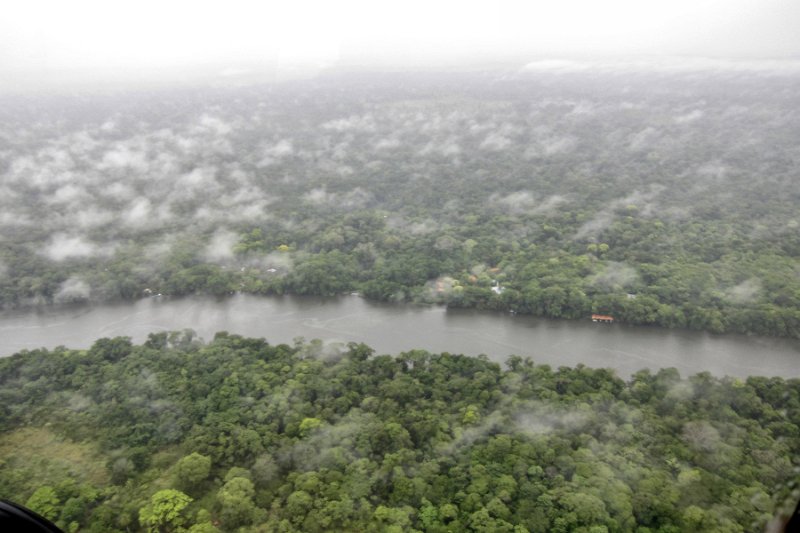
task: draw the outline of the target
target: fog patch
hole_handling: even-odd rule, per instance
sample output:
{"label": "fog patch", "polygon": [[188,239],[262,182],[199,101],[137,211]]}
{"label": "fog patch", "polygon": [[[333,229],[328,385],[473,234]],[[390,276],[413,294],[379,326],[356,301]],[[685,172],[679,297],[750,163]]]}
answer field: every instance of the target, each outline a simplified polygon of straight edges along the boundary
{"label": "fog patch", "polygon": [[38,155],[39,162],[46,164],[58,170],[64,170],[74,168],[75,164],[74,160],[69,152],[61,148],[56,148],[55,145],[41,150]]}
{"label": "fog patch", "polygon": [[703,176],[710,176],[716,178],[722,178],[728,172],[728,168],[719,161],[712,161],[703,165],[702,165],[697,169],[697,173]]}
{"label": "fog patch", "polygon": [[703,117],[705,113],[701,110],[697,109],[685,114],[679,116],[675,118],[675,122],[679,124],[683,124],[693,122]]}
{"label": "fog patch", "polygon": [[72,258],[83,258],[90,257],[98,253],[98,247],[80,236],[71,236],[63,233],[59,233],[52,236],[50,241],[44,248],[44,254],[50,259],[58,262]]}
{"label": "fog patch", "polygon": [[67,184],[58,188],[46,201],[50,204],[67,204],[86,197],[86,192],[80,187],[71,184]]}
{"label": "fog patch", "polygon": [[294,154],[294,148],[291,140],[283,139],[276,143],[268,146],[263,150],[264,156],[257,164],[257,167],[262,168],[270,166],[277,163],[282,159],[290,156]]}
{"label": "fog patch", "polygon": [[88,397],[79,393],[75,392],[68,395],[66,403],[67,408],[74,412],[81,412],[86,410],[93,404],[92,400]]}
{"label": "fog patch", "polygon": [[107,120],[102,124],[100,125],[99,130],[104,133],[109,133],[114,131],[117,129],[117,125],[115,121],[111,120]]}
{"label": "fog patch", "polygon": [[594,239],[600,233],[610,226],[613,222],[615,217],[614,210],[631,206],[636,208],[636,211],[646,216],[652,216],[658,214],[658,210],[656,205],[653,201],[660,193],[666,189],[662,184],[652,184],[648,192],[634,191],[627,196],[613,201],[608,204],[606,208],[597,213],[592,219],[582,225],[572,239],[579,240],[590,238]]}
{"label": "fog patch", "polygon": [[606,210],[599,213],[589,221],[585,223],[579,228],[574,237],[575,240],[582,240],[589,237],[593,238],[610,226],[614,218],[613,212]]}
{"label": "fog patch", "polygon": [[62,283],[54,296],[54,303],[70,303],[86,301],[90,299],[91,290],[88,284],[78,277],[71,277]]}
{"label": "fog patch", "polygon": [[217,136],[222,136],[226,135],[232,131],[232,127],[223,120],[205,113],[199,118],[196,128],[193,130],[197,132],[211,133]]}
{"label": "fog patch", "polygon": [[691,382],[687,381],[679,381],[670,388],[665,395],[665,398],[674,401],[690,401],[695,396],[695,388]]}
{"label": "fog patch", "polygon": [[151,220],[151,214],[152,210],[150,201],[146,198],[137,198],[132,204],[122,215],[122,219],[125,224],[131,227],[139,227],[144,225]]}
{"label": "fog patch", "polygon": [[203,251],[202,255],[206,261],[215,262],[225,262],[231,260],[234,256],[233,248],[239,239],[239,235],[227,230],[222,230],[215,233],[210,240]]}
{"label": "fog patch", "polygon": [[756,278],[750,278],[724,291],[725,298],[734,303],[741,304],[745,304],[752,303],[757,300],[762,290],[762,284],[760,280]]}
{"label": "fog patch", "polygon": [[387,227],[393,229],[405,232],[417,236],[427,235],[438,231],[441,229],[441,225],[430,217],[420,221],[407,222],[398,216],[393,216],[387,220]]}
{"label": "fog patch", "polygon": [[481,149],[489,151],[501,151],[509,147],[512,143],[511,139],[498,132],[490,132],[480,145]]}
{"label": "fog patch", "polygon": [[436,449],[437,454],[442,455],[450,455],[458,452],[459,449],[470,446],[476,442],[497,431],[507,431],[508,427],[508,421],[501,411],[494,411],[481,418],[479,425],[465,427],[459,426],[453,428],[454,439],[449,442],[444,442],[438,445]]}
{"label": "fog patch", "polygon": [[269,214],[265,213],[266,207],[271,201],[271,200],[260,203],[255,203],[243,206],[237,211],[237,215],[235,218],[241,221],[251,221],[257,219],[265,219],[269,218]]}
{"label": "fog patch", "polygon": [[695,451],[708,452],[715,452],[719,447],[722,442],[719,431],[707,421],[700,420],[688,422],[684,425],[682,435],[683,440]]}
{"label": "fog patch", "polygon": [[575,103],[573,108],[568,115],[595,115],[597,107],[594,103],[586,100],[582,100],[576,103]]}
{"label": "fog patch", "polygon": [[549,156],[572,153],[578,145],[578,139],[572,136],[556,136],[538,140],[535,145],[531,146],[525,152],[524,156],[529,159],[544,156]]}
{"label": "fog patch", "polygon": [[120,182],[116,182],[102,189],[101,194],[106,198],[122,202],[131,200],[138,195],[136,192],[130,185]]}
{"label": "fog patch", "polygon": [[8,170],[8,175],[16,176],[20,174],[24,174],[35,169],[37,165],[33,157],[29,156],[18,156],[11,163]]}
{"label": "fog patch", "polygon": [[75,220],[76,225],[82,229],[92,229],[104,226],[110,223],[114,220],[114,215],[112,212],[94,207],[88,207],[78,210]]}
{"label": "fog patch", "polygon": [[713,161],[702,165],[698,168],[697,172],[700,176],[712,178],[713,180],[718,181],[725,177],[729,169],[725,165],[718,161]]}
{"label": "fog patch", "polygon": [[441,142],[435,141],[428,142],[420,151],[419,154],[425,156],[425,155],[436,154],[447,157],[460,155],[462,151],[460,145],[455,137],[451,137]]}
{"label": "fog patch", "polygon": [[[3,210],[4,211],[0,211],[0,226],[8,228],[22,228],[32,226],[34,221],[28,216],[23,214],[15,213]],[[0,234],[0,241],[5,240],[4,234]]]}
{"label": "fog patch", "polygon": [[341,201],[341,206],[350,209],[364,207],[371,201],[372,195],[360,187],[356,187],[356,188],[343,195]]}
{"label": "fog patch", "polygon": [[570,431],[580,431],[593,420],[594,414],[590,408],[583,409],[560,407],[554,405],[539,403],[533,403],[523,412],[516,415],[514,420],[517,431],[530,436],[537,436],[550,434],[555,432]]}
{"label": "fog patch", "polygon": [[339,132],[356,131],[373,132],[376,128],[374,121],[371,115],[368,114],[363,116],[353,116],[329,121],[322,124],[320,128],[328,130]]}
{"label": "fog patch", "polygon": [[336,196],[335,193],[329,193],[323,188],[315,188],[308,192],[303,195],[303,198],[305,201],[315,205],[321,205],[330,203],[334,201]]}
{"label": "fog patch", "polygon": [[17,203],[19,198],[19,194],[15,190],[8,186],[4,185],[0,185],[0,203],[13,207]]}
{"label": "fog patch", "polygon": [[147,170],[148,166],[148,162],[146,156],[142,152],[133,150],[125,145],[118,145],[118,146],[106,152],[98,166],[102,169],[127,168],[143,171]]}
{"label": "fog patch", "polygon": [[407,231],[412,235],[418,236],[431,234],[437,231],[441,228],[441,225],[432,219],[429,218],[422,221],[416,221],[411,223],[406,226]]}
{"label": "fog patch", "polygon": [[191,172],[183,174],[178,180],[176,184],[179,187],[185,187],[191,189],[197,189],[201,187],[206,187],[206,188],[217,185],[215,177],[216,171],[215,169],[207,167],[200,167],[192,170]]}
{"label": "fog patch", "polygon": [[36,158],[28,156],[19,157],[11,164],[7,173],[9,183],[16,182],[26,187],[32,187],[40,189],[46,189],[63,184],[73,184],[84,181],[83,176],[75,173],[73,169],[74,163],[69,155],[62,151],[45,150],[39,153]]}
{"label": "fog patch", "polygon": [[566,198],[560,195],[552,195],[546,199],[532,210],[532,214],[549,214],[556,210],[560,206],[568,200]]}
{"label": "fog patch", "polygon": [[401,146],[401,142],[395,138],[384,138],[375,143],[374,148],[377,150],[387,150],[396,148]]}
{"label": "fog patch", "polygon": [[457,248],[461,245],[460,241],[448,234],[438,236],[434,244],[434,249],[439,250],[446,251],[450,251]]}
{"label": "fog patch", "polygon": [[746,106],[738,104],[734,104],[725,108],[722,115],[727,118],[732,117],[736,117],[748,114],[751,110]]}
{"label": "fog patch", "polygon": [[597,72],[614,73],[646,72],[665,73],[703,73],[712,72],[758,74],[763,75],[793,75],[800,72],[800,61],[793,59],[737,59],[694,57],[667,57],[662,58],[630,59],[611,59],[600,61],[585,61],[550,59],[537,60],[527,64],[519,70],[519,74],[544,72],[561,73]]}
{"label": "fog patch", "polygon": [[528,212],[537,204],[532,193],[528,191],[516,191],[503,196],[497,193],[493,194],[489,197],[489,202],[495,205],[507,210],[512,213],[517,214]]}
{"label": "fog patch", "polygon": [[324,205],[348,209],[364,207],[371,201],[372,195],[360,187],[357,187],[346,193],[332,193],[328,192],[323,188],[315,188],[302,196],[303,200],[314,205],[320,206]]}
{"label": "fog patch", "polygon": [[591,63],[582,62],[570,60],[552,59],[543,59],[528,63],[522,67],[521,72],[548,72],[555,73],[578,72],[590,69],[592,65]]}
{"label": "fog patch", "polygon": [[442,276],[432,280],[430,280],[426,283],[424,288],[426,301],[435,301],[441,299],[445,299],[449,297],[453,294],[463,289],[457,280],[448,276]]}
{"label": "fog patch", "polygon": [[639,275],[635,268],[620,262],[608,261],[602,271],[591,277],[589,281],[592,286],[610,291],[619,291],[626,288],[630,288],[639,282]]}
{"label": "fog patch", "polygon": [[349,351],[347,343],[338,341],[314,339],[309,342],[304,344],[298,352],[299,357],[316,359],[327,362],[339,362]]}
{"label": "fog patch", "polygon": [[673,207],[669,207],[664,209],[659,213],[661,217],[665,218],[672,221],[682,221],[691,218],[691,210],[683,207],[675,206]]}
{"label": "fog patch", "polygon": [[290,459],[294,462],[297,469],[304,471],[315,470],[325,465],[340,463],[343,459],[352,464],[352,459],[360,456],[356,448],[356,442],[365,440],[359,437],[369,432],[382,423],[373,413],[365,413],[359,409],[352,409],[333,425],[323,423],[312,432],[306,439],[296,444],[288,451],[289,456],[282,460]]}
{"label": "fog patch", "polygon": [[145,246],[142,255],[151,263],[161,263],[167,260],[173,249],[179,241],[176,235],[167,235],[158,241]]}
{"label": "fog patch", "polygon": [[653,147],[657,142],[660,135],[657,129],[652,127],[648,127],[630,136],[628,147],[630,151],[639,151]]}

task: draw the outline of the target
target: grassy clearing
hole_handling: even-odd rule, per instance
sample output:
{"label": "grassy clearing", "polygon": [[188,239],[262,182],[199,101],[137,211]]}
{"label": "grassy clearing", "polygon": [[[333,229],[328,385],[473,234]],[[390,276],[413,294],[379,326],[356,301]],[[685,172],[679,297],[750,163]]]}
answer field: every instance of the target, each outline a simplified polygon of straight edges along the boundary
{"label": "grassy clearing", "polygon": [[[0,469],[5,470],[5,477],[11,476],[32,490],[41,485],[58,483],[66,478],[100,487],[109,483],[109,475],[105,467],[106,458],[97,452],[96,448],[93,444],[73,442],[45,428],[26,427],[0,435]],[[18,495],[4,495],[14,499]]]}

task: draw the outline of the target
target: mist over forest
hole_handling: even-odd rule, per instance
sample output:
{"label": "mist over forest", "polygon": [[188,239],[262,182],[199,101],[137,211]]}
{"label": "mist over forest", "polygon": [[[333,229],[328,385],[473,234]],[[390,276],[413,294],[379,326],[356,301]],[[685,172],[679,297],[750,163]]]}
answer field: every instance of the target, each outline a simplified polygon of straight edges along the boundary
{"label": "mist over forest", "polygon": [[790,513],[795,503],[800,412],[800,380],[762,377],[715,378],[706,372],[682,379],[675,369],[642,370],[625,382],[610,371],[582,366],[553,368],[512,355],[504,367],[485,358],[416,350],[381,356],[362,343],[334,346],[315,341],[273,345],[265,341],[221,332],[205,345],[191,331],[154,333],[140,346],[123,337],[99,339],[87,350],[32,350],[0,360],[0,494],[18,500],[70,531],[304,532],[308,531],[451,532],[728,532],[762,531],[773,516]]}
{"label": "mist over forest", "polygon": [[540,533],[787,533],[800,528],[800,36],[798,0],[541,1],[407,0],[403,2],[186,0],[124,2],[34,0],[6,3],[0,18],[0,531],[20,531],[5,511],[18,504],[65,533]]}
{"label": "mist over forest", "polygon": [[578,64],[538,62],[517,70],[456,73],[332,73],[312,79],[275,84],[66,94],[5,95],[0,106],[0,303],[11,307],[205,293],[223,296],[232,293],[332,295],[354,291],[378,300],[428,302],[564,318],[583,318],[596,311],[629,323],[800,337],[800,221],[798,73],[791,62],[737,68],[646,69],[623,65],[589,68]]}

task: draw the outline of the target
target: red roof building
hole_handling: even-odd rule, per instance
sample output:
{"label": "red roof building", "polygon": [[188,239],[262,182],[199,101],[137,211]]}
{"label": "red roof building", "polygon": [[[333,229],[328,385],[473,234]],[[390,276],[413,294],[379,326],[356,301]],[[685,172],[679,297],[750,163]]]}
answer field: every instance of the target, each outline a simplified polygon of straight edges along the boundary
{"label": "red roof building", "polygon": [[614,317],[607,315],[593,314],[592,313],[591,318],[593,322],[601,322],[610,323],[614,322]]}

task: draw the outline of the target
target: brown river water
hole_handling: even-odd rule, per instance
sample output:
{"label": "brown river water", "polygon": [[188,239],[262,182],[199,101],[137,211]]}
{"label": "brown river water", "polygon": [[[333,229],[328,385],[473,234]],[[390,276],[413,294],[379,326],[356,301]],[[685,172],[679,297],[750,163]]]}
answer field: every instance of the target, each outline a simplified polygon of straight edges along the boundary
{"label": "brown river water", "polygon": [[297,337],[335,342],[363,341],[380,353],[394,354],[415,348],[436,352],[461,353],[471,355],[485,354],[494,361],[504,362],[511,353],[556,367],[583,364],[592,367],[612,368],[624,379],[642,368],[676,367],[683,376],[706,371],[718,376],[728,375],[742,377],[753,375],[800,377],[800,341],[735,335],[713,335],[708,333],[577,321],[563,321],[476,311],[452,310],[437,306],[426,307],[377,303],[353,296],[330,298],[296,297],[265,297],[238,295],[223,299],[199,297],[175,299],[148,298],[133,303],[56,307],[0,312],[0,356],[7,356],[22,350],[63,345],[72,348],[87,348],[97,337],[130,336],[136,343],[145,340],[150,332],[192,328],[205,340],[211,340],[217,330],[254,337],[262,337],[272,344],[291,343]]}

